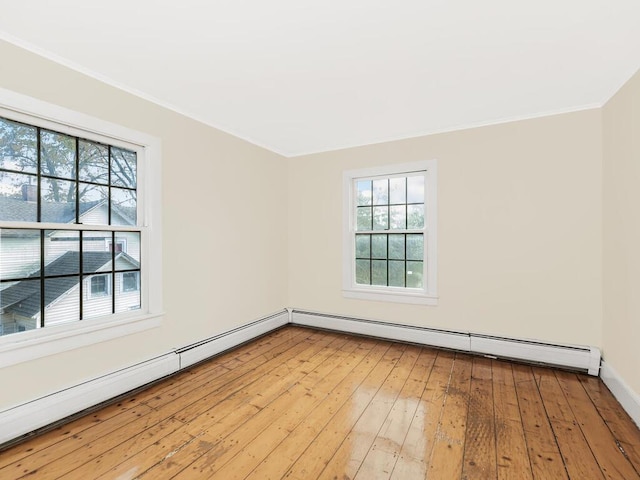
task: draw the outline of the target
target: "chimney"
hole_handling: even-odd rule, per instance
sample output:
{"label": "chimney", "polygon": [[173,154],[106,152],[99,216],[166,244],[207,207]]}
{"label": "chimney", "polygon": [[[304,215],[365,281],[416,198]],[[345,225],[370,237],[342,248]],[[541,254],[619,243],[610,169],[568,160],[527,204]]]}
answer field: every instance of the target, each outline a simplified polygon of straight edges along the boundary
{"label": "chimney", "polygon": [[24,201],[31,202],[36,202],[37,200],[37,185],[26,184],[22,184],[22,198]]}

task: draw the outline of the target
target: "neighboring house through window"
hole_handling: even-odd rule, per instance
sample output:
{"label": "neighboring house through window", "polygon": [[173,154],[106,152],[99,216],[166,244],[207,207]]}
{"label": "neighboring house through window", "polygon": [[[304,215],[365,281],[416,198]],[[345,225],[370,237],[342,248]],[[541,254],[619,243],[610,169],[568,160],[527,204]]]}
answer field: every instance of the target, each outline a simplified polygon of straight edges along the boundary
{"label": "neighboring house through window", "polygon": [[344,243],[343,292],[346,297],[435,305],[437,301],[436,276],[436,199],[436,161],[428,161],[350,171],[344,173]]}
{"label": "neighboring house through window", "polygon": [[[0,89],[0,365],[15,363],[8,354],[24,344],[10,341],[11,333],[24,332],[31,339],[33,358],[69,348],[69,341],[38,350],[37,345],[49,342],[48,327],[61,324],[70,327],[79,345],[97,342],[157,325],[161,306],[160,290],[159,193],[159,142],[153,138],[128,129]],[[141,257],[153,259],[148,266],[141,263]],[[155,172],[148,167],[156,160]],[[155,249],[148,248],[151,241],[155,241]]]}

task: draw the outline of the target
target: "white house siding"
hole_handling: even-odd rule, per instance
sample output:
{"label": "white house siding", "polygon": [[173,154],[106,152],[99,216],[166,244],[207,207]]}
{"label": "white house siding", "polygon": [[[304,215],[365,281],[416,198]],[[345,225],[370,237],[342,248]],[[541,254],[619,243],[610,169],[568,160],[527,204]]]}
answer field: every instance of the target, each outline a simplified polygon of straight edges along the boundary
{"label": "white house siding", "polygon": [[40,265],[40,259],[39,236],[22,238],[2,237],[0,244],[0,262],[3,278],[15,278],[28,275],[39,269]]}
{"label": "white house siding", "polygon": [[[79,287],[75,286],[67,292],[59,297],[45,312],[45,325],[47,326],[75,321],[79,321]],[[91,276],[86,276],[83,282],[83,300],[84,318],[92,318],[111,314],[112,306],[112,298],[111,294],[103,296],[91,296]],[[116,298],[116,312],[121,312],[140,307],[140,291],[122,292],[122,274],[116,274],[116,282],[115,286]]]}
{"label": "white house siding", "polygon": [[45,309],[45,326],[71,322],[79,320],[79,286],[77,285],[56,299],[49,307]]}

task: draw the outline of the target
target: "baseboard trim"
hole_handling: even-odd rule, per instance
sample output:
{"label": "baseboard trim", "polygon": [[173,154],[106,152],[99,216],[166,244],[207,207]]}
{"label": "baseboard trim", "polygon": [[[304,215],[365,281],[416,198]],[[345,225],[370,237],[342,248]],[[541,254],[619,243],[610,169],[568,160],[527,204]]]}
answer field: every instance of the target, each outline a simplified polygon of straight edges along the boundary
{"label": "baseboard trim", "polygon": [[185,347],[175,350],[180,359],[180,369],[185,368],[240,345],[285,325],[289,322],[289,311],[283,310],[232,330]]}
{"label": "baseboard trim", "polygon": [[610,366],[606,361],[602,361],[601,372],[600,376],[602,380],[635,423],[640,428],[640,395],[633,390],[629,386],[613,367]]}
{"label": "baseboard trim", "polygon": [[402,325],[379,321],[299,310],[293,309],[291,317],[291,323],[297,325],[349,333],[405,342],[415,343],[463,351],[470,352],[470,339],[468,334],[464,332],[449,331]]}
{"label": "baseboard trim", "polygon": [[81,411],[120,395],[152,381],[174,373],[178,368],[179,364],[177,355],[170,353],[144,362],[88,381],[4,411],[0,413],[0,445],[60,420]]}
{"label": "baseboard trim", "polygon": [[421,344],[479,354],[495,358],[514,360],[583,371],[595,376],[599,374],[600,358],[600,350],[596,347],[573,345],[552,344],[535,340],[498,337],[468,332],[444,330],[397,324],[366,319],[293,309],[291,313],[291,323],[295,324],[387,339]]}
{"label": "baseboard trim", "polygon": [[287,324],[289,319],[289,311],[283,310],[214,337],[175,350],[132,366],[101,376],[65,389],[4,410],[0,412],[0,447],[28,434],[46,427],[77,413],[175,373],[196,363],[238,346]]}

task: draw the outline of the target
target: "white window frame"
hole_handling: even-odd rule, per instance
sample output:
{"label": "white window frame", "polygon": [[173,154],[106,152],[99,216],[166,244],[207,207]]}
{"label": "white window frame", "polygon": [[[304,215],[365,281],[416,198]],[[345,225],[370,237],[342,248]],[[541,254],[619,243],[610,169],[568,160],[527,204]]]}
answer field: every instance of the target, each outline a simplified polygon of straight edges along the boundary
{"label": "white window frame", "polygon": [[[0,88],[0,116],[28,124],[35,125],[91,140],[103,141],[107,137],[111,145],[126,148],[132,145],[138,146],[138,216],[141,229],[141,255],[144,261],[140,276],[141,288],[141,309],[115,314],[104,317],[37,329],[0,337],[0,368],[114,339],[160,326],[163,319],[162,286],[161,142],[159,138],[113,123],[8,90]],[[30,224],[37,228],[60,229],[60,224],[20,222],[0,222],[0,228],[29,228]],[[118,230],[113,226],[92,226],[92,230]]]}
{"label": "white window frame", "polygon": [[[437,163],[435,159],[409,163],[390,165],[345,171],[343,177],[343,296],[347,298],[429,305],[438,305],[437,286]],[[425,176],[425,215],[424,238],[424,283],[423,289],[355,284],[355,180],[363,178],[393,176],[412,173],[423,172]],[[389,229],[379,233],[393,233]]]}

